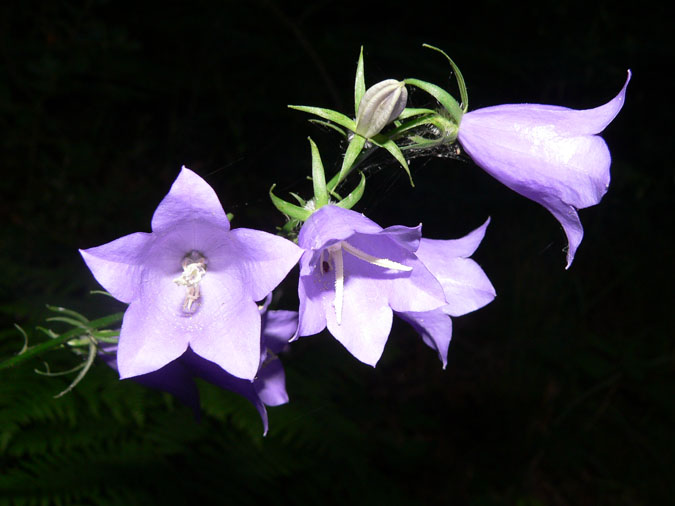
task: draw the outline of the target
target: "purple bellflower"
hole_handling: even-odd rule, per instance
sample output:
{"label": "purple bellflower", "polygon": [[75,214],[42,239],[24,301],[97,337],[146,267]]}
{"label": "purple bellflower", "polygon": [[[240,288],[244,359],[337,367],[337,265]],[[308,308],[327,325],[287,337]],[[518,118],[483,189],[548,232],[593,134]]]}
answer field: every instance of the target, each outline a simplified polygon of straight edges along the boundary
{"label": "purple bellflower", "polygon": [[216,364],[235,377],[253,381],[259,368],[261,353],[261,317],[256,301],[261,300],[279,284],[299,259],[302,250],[286,239],[260,231],[242,228],[231,230],[229,221],[213,189],[198,175],[184,167],[166,197],[161,201],[152,218],[152,233],[139,232],[122,237],[104,245],[80,251],[87,265],[99,283],[118,300],[130,304],[125,313],[120,332],[117,363],[121,378],[128,378],[156,371],[184,354],[189,346],[196,355]]}
{"label": "purple bellflower", "polygon": [[616,116],[623,106],[627,86],[631,76],[631,72],[618,95],[607,103],[594,109],[576,110],[558,106],[534,104],[506,104],[470,111],[462,117],[458,135],[460,144],[477,165],[514,191],[544,206],[561,224],[568,239],[567,268],[571,265],[577,249],[583,238],[583,229],[576,210],[598,204],[609,187],[611,157],[605,141],[598,136]]}
{"label": "purple bellflower", "polygon": [[[415,320],[416,315],[441,310],[447,305],[445,284],[451,285],[440,274],[450,276],[456,271],[460,273],[458,284],[464,283],[461,275],[472,276],[459,264],[439,269],[439,279],[415,253],[421,246],[421,225],[413,228],[397,226],[384,229],[361,214],[328,204],[312,214],[300,231],[297,243],[306,250],[300,261],[298,337],[320,333],[325,328],[360,361],[375,366],[381,356],[391,329],[393,314],[412,315],[407,320]],[[430,258],[444,248],[431,241],[426,247]],[[485,303],[472,304],[477,308]],[[450,295],[457,293],[447,289]]]}
{"label": "purple bellflower", "polygon": [[447,355],[452,333],[452,322],[450,317],[460,316],[479,309],[492,301],[496,295],[494,288],[481,267],[469,257],[475,252],[483,238],[490,220],[488,219],[484,224],[464,237],[456,240],[437,240],[422,238],[415,254],[442,285],[447,304],[440,308],[425,312],[396,312],[395,314],[411,324],[422,337],[424,342],[433,349],[437,351],[444,368],[447,364]]}
{"label": "purple bellflower", "polygon": [[[297,328],[297,313],[289,311],[268,311],[262,315],[262,353],[260,359],[260,368],[253,382],[233,376],[214,363],[202,358],[189,348],[178,358],[155,371],[131,378],[131,380],[148,387],[170,393],[194,411],[196,417],[200,417],[200,406],[199,393],[194,378],[200,378],[219,387],[236,393],[244,397],[254,405],[260,415],[264,429],[264,435],[268,430],[268,419],[266,406],[276,406],[289,402],[285,384],[285,375],[281,362],[276,356],[287,344]],[[117,345],[103,346],[100,356],[112,368],[117,369]]]}

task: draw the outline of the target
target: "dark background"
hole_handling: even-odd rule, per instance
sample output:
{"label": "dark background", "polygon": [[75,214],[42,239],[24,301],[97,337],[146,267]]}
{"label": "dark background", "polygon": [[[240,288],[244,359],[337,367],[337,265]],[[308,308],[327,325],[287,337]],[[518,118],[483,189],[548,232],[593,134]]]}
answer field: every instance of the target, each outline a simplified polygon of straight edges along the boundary
{"label": "dark background", "polygon": [[[87,292],[98,287],[76,252],[136,231],[149,231],[150,216],[184,163],[211,183],[236,225],[273,231],[284,222],[265,196],[274,181],[281,195],[310,192],[308,134],[318,143],[328,170],[337,169],[341,147],[335,134],[307,123],[307,115],[286,109],[287,104],[326,106],[351,114],[354,71],[360,45],[365,45],[366,84],[389,78],[417,77],[456,91],[444,58],[421,47],[424,42],[444,48],[461,67],[468,85],[471,108],[511,102],[539,102],[582,108],[598,106],[617,94],[630,67],[634,74],[622,112],[603,134],[613,154],[612,184],[601,205],[580,212],[586,235],[570,271],[564,271],[564,234],[555,219],[539,206],[515,194],[466,161],[437,157],[412,160],[414,191],[402,170],[384,157],[368,171],[366,195],[358,208],[383,225],[423,223],[426,237],[461,237],[491,215],[489,233],[475,256],[496,286],[498,298],[483,310],[455,320],[447,371],[407,325],[397,322],[377,370],[357,362],[328,334],[302,340],[284,354],[291,404],[270,409],[271,432],[264,439],[257,412],[243,400],[204,385],[202,422],[167,395],[122,381],[103,365],[96,366],[72,394],[53,400],[73,377],[49,378],[35,375],[39,360],[0,374],[0,504],[255,504],[267,501],[283,504],[634,505],[672,504],[674,457],[673,237],[672,100],[672,28],[666,14],[647,2],[624,9],[616,2],[445,2],[443,8],[422,2],[268,2],[4,2],[0,8],[0,126],[2,147],[0,356],[9,357],[22,346],[15,321],[38,343],[48,303],[74,308],[92,318],[118,311],[124,306]],[[64,350],[44,357],[55,370],[74,366],[78,358]],[[281,288],[281,307],[292,309],[297,302],[293,276]],[[411,92],[412,106],[433,106],[423,93]]]}

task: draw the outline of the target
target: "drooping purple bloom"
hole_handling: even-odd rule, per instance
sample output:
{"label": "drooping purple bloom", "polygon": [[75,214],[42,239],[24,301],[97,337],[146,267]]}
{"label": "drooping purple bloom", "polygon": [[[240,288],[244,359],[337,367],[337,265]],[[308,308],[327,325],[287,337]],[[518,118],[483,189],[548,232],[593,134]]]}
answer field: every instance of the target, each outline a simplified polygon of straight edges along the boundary
{"label": "drooping purple bloom", "polygon": [[121,329],[117,359],[121,379],[156,371],[184,354],[189,346],[195,354],[217,365],[238,378],[253,380],[259,368],[261,353],[260,341],[261,318],[256,301],[261,300],[276,287],[298,260],[303,251],[286,239],[260,231],[242,228],[230,230],[229,221],[213,189],[195,173],[184,167],[167,195],[162,201],[152,217],[152,233],[133,233],[101,246],[80,251],[97,281],[118,300],[130,304],[125,313]]}
{"label": "drooping purple bloom", "polygon": [[425,312],[396,312],[396,315],[409,322],[422,337],[426,344],[437,351],[445,369],[447,363],[447,354],[452,332],[452,322],[450,317],[460,316],[476,310],[490,303],[496,296],[494,288],[481,267],[473,260],[469,258],[478,247],[484,236],[489,222],[489,218],[483,225],[462,238],[454,240],[435,240],[422,238],[415,254],[442,285],[447,303],[441,308]]}
{"label": "drooping purple bloom", "polygon": [[[200,378],[219,387],[236,393],[244,397],[254,405],[260,414],[264,428],[264,435],[268,430],[268,419],[266,406],[276,406],[289,402],[285,384],[285,375],[281,362],[276,356],[287,344],[297,328],[297,313],[289,311],[267,311],[262,318],[262,326],[260,368],[255,379],[251,381],[233,376],[216,364],[201,357],[189,348],[181,356],[157,370],[130,379],[145,386],[170,393],[194,411],[197,418],[200,413],[200,403],[198,390],[194,378]],[[117,369],[117,345],[104,345],[100,354],[101,358],[110,366]]]}
{"label": "drooping purple bloom", "polygon": [[583,237],[583,229],[576,211],[599,203],[609,187],[611,157],[605,141],[597,135],[613,120],[623,106],[626,89],[631,76],[630,70],[627,80],[619,94],[609,102],[595,109],[577,110],[557,106],[534,104],[508,104],[484,108],[466,113],[461,120],[458,137],[460,144],[477,165],[514,191],[544,206],[562,225],[568,240],[566,269],[571,265],[576,251]]}
{"label": "drooping purple bloom", "polygon": [[[390,332],[394,312],[405,315],[432,312],[447,307],[446,294],[465,296],[469,289],[452,291],[450,276],[457,274],[457,284],[461,287],[466,279],[479,279],[471,271],[473,265],[465,266],[460,262],[435,264],[435,253],[442,250],[453,253],[453,244],[437,245],[435,241],[427,242],[423,250],[437,272],[428,267],[416,252],[426,243],[421,237],[421,225],[413,228],[397,226],[384,229],[359,213],[330,205],[317,210],[303,225],[298,238],[298,244],[306,250],[300,261],[299,297],[300,301],[298,337],[319,333],[325,328],[358,359],[367,364],[375,366],[381,356]],[[475,309],[486,303],[474,301],[466,303]],[[486,277],[477,284],[477,291],[485,287]],[[458,301],[456,308],[460,308],[462,303]]]}

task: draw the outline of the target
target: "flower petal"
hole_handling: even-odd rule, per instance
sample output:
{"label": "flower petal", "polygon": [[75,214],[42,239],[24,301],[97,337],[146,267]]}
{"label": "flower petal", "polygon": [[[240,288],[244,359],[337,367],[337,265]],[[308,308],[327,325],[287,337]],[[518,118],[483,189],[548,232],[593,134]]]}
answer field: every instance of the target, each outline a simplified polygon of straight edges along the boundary
{"label": "flower petal", "polygon": [[332,205],[327,205],[314,212],[304,224],[298,236],[298,246],[308,250],[319,250],[331,244],[345,239],[357,232],[366,234],[380,232],[383,228],[359,213]]}
{"label": "flower petal", "polygon": [[354,247],[377,258],[381,258],[412,267],[411,271],[403,272],[372,265],[349,254],[344,254],[345,290],[345,299],[357,290],[365,290],[373,300],[376,296],[387,303],[394,311],[426,311],[435,309],[445,305],[446,301],[442,287],[425,265],[412,253],[383,234],[355,234],[347,241]]}
{"label": "flower petal", "polygon": [[302,254],[303,250],[290,241],[281,237],[261,231],[243,228],[233,229],[229,235],[231,241],[229,255],[229,260],[239,272],[247,291],[251,295],[253,300],[261,300],[281,282],[292,268],[296,265]]}
{"label": "flower petal", "polygon": [[398,312],[394,314],[411,324],[416,331],[420,334],[423,340],[428,346],[437,351],[437,352],[445,370],[447,363],[447,355],[452,333],[452,323],[451,318],[439,310],[424,312]]}
{"label": "flower petal", "polygon": [[268,348],[274,353],[278,353],[284,349],[297,330],[298,324],[298,312],[281,310],[268,311],[262,316],[263,320],[262,327],[262,338],[264,346]]}
{"label": "flower petal", "polygon": [[385,298],[375,291],[373,285],[366,279],[353,276],[347,276],[345,282],[345,289],[341,324],[337,324],[334,303],[326,297],[322,298],[328,329],[333,336],[357,359],[374,367],[381,357],[390,332],[393,318],[393,313]]}
{"label": "flower petal", "polygon": [[189,335],[191,348],[200,356],[215,363],[234,376],[249,380],[253,380],[259,367],[261,351],[261,317],[257,305],[251,300],[241,295],[244,290],[240,285],[238,280],[229,276],[225,273],[207,273],[202,282],[203,304],[192,318],[186,318],[182,330]]}
{"label": "flower petal", "polygon": [[273,359],[262,366],[257,377],[253,383],[257,394],[265,405],[270,406],[277,406],[287,403],[289,399],[286,389],[284,369],[279,359]]}
{"label": "flower petal", "polygon": [[173,323],[173,318],[165,319],[150,300],[141,298],[132,302],[125,312],[120,333],[117,358],[118,367],[121,379],[138,376],[156,371],[183,354],[188,347],[188,336],[176,332]]}
{"label": "flower petal", "polygon": [[195,221],[207,222],[220,227],[224,230],[229,230],[229,221],[214,190],[205,180],[189,169],[183,166],[181,171],[168,193],[158,206],[152,218],[152,232],[160,232],[174,227],[186,218]]}
{"label": "flower petal", "polygon": [[192,374],[223,389],[231,391],[244,397],[252,403],[257,410],[262,420],[265,435],[268,430],[268,415],[264,404],[257,392],[253,382],[243,379],[235,377],[224,370],[216,364],[205,359],[192,350],[188,349],[182,359],[185,364]]}
{"label": "flower petal", "polygon": [[98,282],[115,298],[129,304],[137,295],[142,269],[153,239],[152,234],[139,232],[122,237],[103,245],[79,251],[88,267]]}
{"label": "flower petal", "polygon": [[422,239],[420,246],[416,254],[423,263],[442,285],[447,303],[443,310],[447,314],[454,316],[459,316],[483,307],[494,299],[496,295],[494,288],[485,273],[477,263],[467,257],[474,253],[483,238],[490,220],[488,219],[483,225],[462,238],[454,240],[442,240]]}

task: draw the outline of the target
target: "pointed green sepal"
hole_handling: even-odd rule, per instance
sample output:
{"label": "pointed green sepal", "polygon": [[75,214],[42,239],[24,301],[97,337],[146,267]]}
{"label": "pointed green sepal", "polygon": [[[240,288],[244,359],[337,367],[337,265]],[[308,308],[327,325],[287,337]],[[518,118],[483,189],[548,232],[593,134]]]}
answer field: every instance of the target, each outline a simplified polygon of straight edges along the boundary
{"label": "pointed green sepal", "polygon": [[438,86],[427,82],[412,78],[404,79],[405,83],[419,88],[433,96],[448,112],[454,121],[459,125],[464,112],[457,102],[449,93]]}
{"label": "pointed green sepal", "polygon": [[297,194],[293,192],[289,192],[290,195],[293,196],[300,205],[302,207],[304,207],[306,204],[306,200],[301,197]]}
{"label": "pointed green sepal", "polygon": [[355,113],[355,118],[358,114],[359,105],[364,94],[366,89],[365,84],[364,70],[363,57],[363,46],[361,46],[359,58],[357,66],[355,81],[355,86],[354,95],[355,105],[354,109]]}
{"label": "pointed green sepal", "polygon": [[445,56],[449,63],[455,74],[459,89],[461,102],[460,106],[463,112],[466,113],[468,109],[468,95],[466,86],[462,75],[458,67],[450,57],[442,50],[436,47],[432,46],[428,44],[423,44],[423,47],[431,49],[440,53]]}
{"label": "pointed green sepal", "polygon": [[401,114],[398,117],[399,120],[403,120],[412,117],[428,114],[432,115],[438,113],[434,110],[425,108],[405,108]]}
{"label": "pointed green sepal", "polygon": [[273,185],[269,192],[270,197],[275,207],[285,215],[291,218],[299,220],[304,222],[311,215],[310,211],[306,209],[287,202],[277,197],[272,193],[276,185]]}
{"label": "pointed green sepal", "polygon": [[347,176],[358,155],[360,154],[366,142],[365,138],[358,135],[354,135],[347,148],[339,174],[330,181],[329,186],[329,190],[334,190]]}
{"label": "pointed green sepal", "polygon": [[289,105],[288,107],[292,109],[313,114],[327,120],[331,121],[352,131],[355,131],[355,121],[341,113],[329,109],[314,107]]}
{"label": "pointed green sepal", "polygon": [[364,192],[366,179],[363,173],[361,173],[361,179],[357,187],[348,195],[343,199],[336,204],[339,207],[347,209],[351,209],[355,205],[356,205],[363,195]]}
{"label": "pointed green sepal", "polygon": [[315,208],[318,209],[329,203],[329,196],[326,185],[324,169],[318,148],[312,139],[308,138],[311,146],[312,160],[312,178],[314,194]]}
{"label": "pointed green sepal", "polygon": [[399,162],[406,172],[408,174],[411,186],[415,187],[412,177],[406,160],[400,148],[396,144],[393,140],[387,139],[377,139],[377,135],[375,139],[371,139],[374,144],[385,149]]}
{"label": "pointed green sepal", "polygon": [[320,125],[326,127],[330,128],[338,133],[343,137],[347,138],[348,136],[346,131],[341,128],[337,125],[331,122],[317,119],[309,119],[308,121],[311,123]]}

